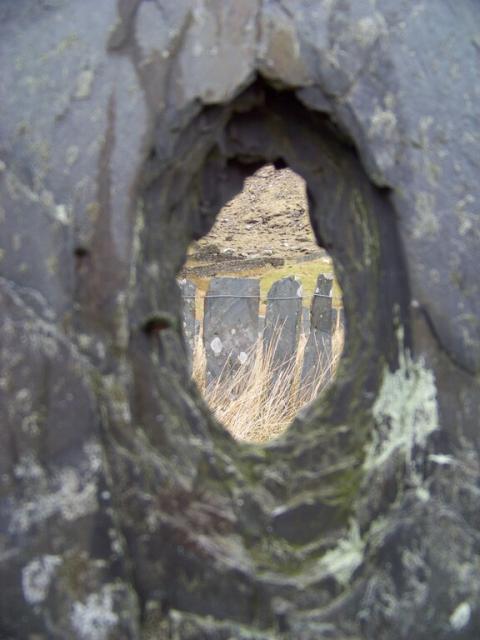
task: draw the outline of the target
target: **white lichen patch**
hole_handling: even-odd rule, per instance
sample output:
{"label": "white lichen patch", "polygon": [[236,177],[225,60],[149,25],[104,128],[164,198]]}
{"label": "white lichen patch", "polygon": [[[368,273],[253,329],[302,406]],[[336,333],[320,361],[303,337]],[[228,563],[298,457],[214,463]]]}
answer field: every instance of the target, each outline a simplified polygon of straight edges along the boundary
{"label": "white lichen patch", "polygon": [[80,482],[74,470],[63,472],[62,487],[57,491],[38,496],[35,500],[28,501],[19,506],[12,519],[10,529],[12,533],[16,531],[25,532],[33,525],[48,519],[52,516],[58,514],[68,521],[73,521],[95,511],[97,507],[96,492],[96,485],[92,483],[80,488]]}
{"label": "white lichen patch", "polygon": [[[37,483],[39,491],[23,502],[18,504],[10,522],[9,529],[10,533],[27,532],[31,526],[44,521],[55,515],[69,521],[73,521],[95,511],[97,507],[97,484],[89,478],[81,478],[77,470],[70,468],[64,468],[56,477],[54,481],[55,488],[44,488],[46,483],[45,477],[38,479]],[[89,470],[88,476],[93,475]]]}
{"label": "white lichen patch", "polygon": [[96,473],[102,468],[103,458],[102,448],[97,441],[92,439],[86,442],[83,447],[84,452],[87,458],[90,473]]}
{"label": "white lichen patch", "polygon": [[428,456],[428,460],[442,466],[446,466],[455,465],[457,461],[451,455],[447,454],[431,454]]}
{"label": "white lichen patch", "polygon": [[46,323],[41,324],[39,328],[39,331],[35,332],[36,327],[40,323],[35,323],[36,326],[32,322],[30,325],[31,331],[29,338],[30,343],[33,349],[40,353],[44,353],[45,355],[53,360],[58,355],[59,347],[59,342],[57,338]]}
{"label": "white lichen patch", "polygon": [[81,640],[104,640],[108,637],[111,630],[118,622],[118,616],[113,609],[114,602],[112,593],[113,587],[110,585],[105,585],[100,592],[89,595],[84,602],[74,602],[71,618],[72,625]]}
{"label": "white lichen patch", "polygon": [[431,497],[430,492],[424,487],[420,485],[421,486],[417,486],[415,492],[417,497],[419,501],[425,503],[429,501]]}
{"label": "white lichen patch", "polygon": [[80,99],[84,99],[90,96],[94,77],[92,70],[88,69],[80,73],[77,79],[75,93],[75,98]]}
{"label": "white lichen patch", "polygon": [[393,111],[376,106],[373,113],[371,120],[369,134],[376,136],[381,136],[390,139],[396,131],[397,125],[397,119]]}
{"label": "white lichen patch", "polygon": [[374,16],[366,16],[358,20],[354,29],[355,38],[362,47],[369,47],[373,45],[378,38],[385,30],[385,25],[383,17],[378,14]]}
{"label": "white lichen patch", "polygon": [[460,235],[462,236],[466,235],[471,232],[473,225],[473,223],[466,217],[464,216],[460,219],[458,229]]}
{"label": "white lichen patch", "polygon": [[245,364],[248,359],[248,357],[247,353],[242,351],[238,356],[238,360],[242,365]]}
{"label": "white lichen patch", "polygon": [[71,218],[66,206],[62,204],[57,204],[54,209],[54,218],[62,224],[66,225],[70,224]]}
{"label": "white lichen patch", "polygon": [[323,568],[336,579],[339,584],[346,586],[349,582],[355,570],[362,564],[365,544],[360,535],[358,524],[352,520],[349,531],[345,538],[341,539],[336,547],[327,552],[321,559],[320,563]]}
{"label": "white lichen patch", "polygon": [[422,361],[413,361],[410,355],[407,351],[400,356],[399,368],[393,372],[386,368],[381,388],[373,407],[373,414],[377,427],[366,453],[365,468],[370,469],[380,466],[396,451],[401,450],[410,463],[414,447],[424,447],[429,435],[438,428],[438,409],[435,379],[432,371],[428,369]]}
{"label": "white lichen patch", "polygon": [[430,236],[438,233],[440,228],[438,218],[436,211],[436,204],[434,194],[422,191],[415,195],[415,207],[417,216],[413,230],[413,238],[418,239],[425,237],[430,239]]}
{"label": "white lichen patch", "polygon": [[76,145],[72,145],[67,148],[65,158],[67,165],[71,166],[77,161],[79,154],[79,149]]}
{"label": "white lichen patch", "polygon": [[37,481],[43,478],[44,472],[42,468],[31,454],[29,454],[21,457],[14,469],[14,475],[17,480]]}
{"label": "white lichen patch", "polygon": [[219,337],[217,336],[211,341],[210,345],[213,352],[215,356],[219,356],[221,353],[223,349],[223,344]]}
{"label": "white lichen patch", "polygon": [[449,621],[451,626],[454,630],[459,631],[466,627],[470,621],[471,615],[471,605],[467,602],[463,602],[457,606],[450,616]]}
{"label": "white lichen patch", "polygon": [[77,336],[78,343],[80,348],[85,350],[89,348],[92,342],[92,337],[86,334],[81,334]]}
{"label": "white lichen patch", "polygon": [[44,601],[48,594],[51,581],[57,567],[62,561],[59,556],[51,555],[45,555],[34,559],[22,569],[22,588],[24,597],[27,603],[32,604],[38,604]]}

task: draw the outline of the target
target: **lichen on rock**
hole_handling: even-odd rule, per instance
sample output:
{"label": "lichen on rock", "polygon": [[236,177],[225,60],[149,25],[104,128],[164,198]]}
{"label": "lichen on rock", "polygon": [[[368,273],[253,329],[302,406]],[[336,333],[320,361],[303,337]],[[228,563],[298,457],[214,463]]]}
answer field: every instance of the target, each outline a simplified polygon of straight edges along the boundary
{"label": "lichen on rock", "polygon": [[[318,2],[85,0],[0,3],[0,140],[0,520],[2,524],[0,637],[98,640],[147,638],[147,631],[170,640],[245,638],[419,640],[480,637],[478,540],[480,309],[479,240],[474,221],[479,201],[478,3],[426,2]],[[262,163],[286,164],[306,179],[312,228],[318,244],[330,250],[344,296],[347,338],[336,382],[267,447],[235,443],[210,414],[189,376],[181,330],[180,297],[176,281],[190,243],[208,233],[219,211]],[[232,347],[212,333],[206,340],[213,372]],[[228,335],[242,362],[250,347],[236,324]],[[219,298],[212,312],[218,321],[227,298]],[[405,340],[397,341],[397,326],[405,327]]]}
{"label": "lichen on rock", "polygon": [[407,349],[400,353],[398,369],[392,372],[386,367],[380,390],[372,409],[376,425],[371,442],[367,448],[364,466],[368,470],[381,466],[393,453],[399,450],[404,454],[407,463],[411,462],[414,449],[424,447],[430,434],[438,428],[438,414],[437,393],[434,372],[427,368],[421,357],[415,362]]}

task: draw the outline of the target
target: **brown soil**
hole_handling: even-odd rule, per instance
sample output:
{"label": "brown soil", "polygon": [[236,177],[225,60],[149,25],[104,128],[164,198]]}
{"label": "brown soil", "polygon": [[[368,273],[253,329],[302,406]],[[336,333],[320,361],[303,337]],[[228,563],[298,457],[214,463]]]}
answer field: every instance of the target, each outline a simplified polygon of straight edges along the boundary
{"label": "brown soil", "polygon": [[320,250],[315,241],[308,217],[308,208],[304,180],[289,169],[276,170],[272,165],[266,165],[245,181],[244,188],[235,198],[226,204],[220,212],[216,222],[209,234],[190,247],[187,268],[202,264],[220,264],[224,260],[234,261],[240,259],[264,259],[266,263],[270,257],[292,261],[310,256],[319,255]]}

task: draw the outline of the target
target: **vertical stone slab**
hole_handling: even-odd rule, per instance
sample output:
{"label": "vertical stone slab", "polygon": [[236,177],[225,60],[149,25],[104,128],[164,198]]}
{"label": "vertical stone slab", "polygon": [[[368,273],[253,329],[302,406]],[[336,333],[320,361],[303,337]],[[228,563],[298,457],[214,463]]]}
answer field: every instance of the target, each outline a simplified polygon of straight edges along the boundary
{"label": "vertical stone slab", "polygon": [[310,309],[304,308],[302,308],[302,330],[305,337],[308,338],[310,333]]}
{"label": "vertical stone slab", "polygon": [[265,316],[261,316],[261,314],[258,318],[258,334],[259,338],[263,338],[263,334],[265,327]]}
{"label": "vertical stone slab", "polygon": [[302,314],[302,286],[300,281],[293,276],[289,276],[275,282],[271,287],[268,293],[265,320],[265,327],[263,336],[264,348],[264,354],[273,349],[272,366],[272,374],[274,378],[289,367],[296,356],[301,326]]}
{"label": "vertical stone slab", "polygon": [[332,358],[332,303],[333,275],[326,275],[322,274],[318,276],[316,288],[312,298],[310,317],[310,332],[305,349],[302,371],[302,386],[306,389],[316,384],[317,380],[325,374],[325,383],[328,381]]}
{"label": "vertical stone slab", "polygon": [[178,281],[182,297],[182,325],[186,343],[190,370],[192,366],[194,346],[195,345],[196,325],[196,286],[193,282],[183,279]]}
{"label": "vertical stone slab", "polygon": [[225,376],[233,374],[240,365],[247,365],[253,362],[254,355],[253,351],[258,337],[258,320],[260,289],[258,279],[225,277],[212,278],[204,303],[204,315],[203,336],[206,358],[206,379],[208,384],[218,379],[223,371]]}
{"label": "vertical stone slab", "polygon": [[343,307],[342,307],[334,309],[335,313],[333,322],[333,326],[335,331],[339,331],[343,333],[345,329],[345,318],[344,311]]}

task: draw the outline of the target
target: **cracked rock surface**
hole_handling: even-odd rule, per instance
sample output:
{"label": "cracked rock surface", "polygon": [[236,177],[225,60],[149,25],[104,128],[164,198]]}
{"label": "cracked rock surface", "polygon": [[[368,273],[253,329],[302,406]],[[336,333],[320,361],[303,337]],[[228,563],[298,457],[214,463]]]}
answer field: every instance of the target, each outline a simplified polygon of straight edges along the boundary
{"label": "cracked rock surface", "polygon": [[[479,293],[480,6],[476,3],[329,0],[289,2],[282,0],[117,0],[4,0],[0,5],[0,455],[0,637],[13,640],[268,639],[322,640],[474,640],[480,636],[480,470],[479,451],[480,297]],[[176,277],[191,242],[208,233],[219,210],[257,169],[268,162],[290,167],[307,181],[311,223],[318,243],[331,253],[344,298],[348,336],[335,385],[299,415],[285,435],[266,446],[238,445],[212,418],[189,377]]]}

